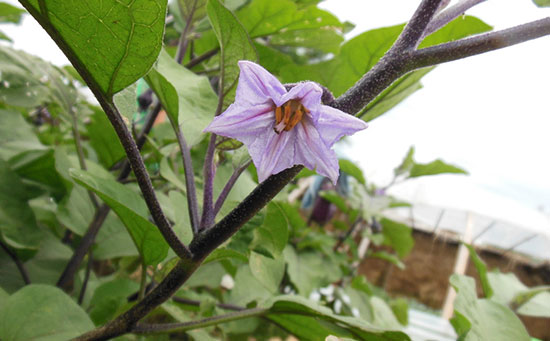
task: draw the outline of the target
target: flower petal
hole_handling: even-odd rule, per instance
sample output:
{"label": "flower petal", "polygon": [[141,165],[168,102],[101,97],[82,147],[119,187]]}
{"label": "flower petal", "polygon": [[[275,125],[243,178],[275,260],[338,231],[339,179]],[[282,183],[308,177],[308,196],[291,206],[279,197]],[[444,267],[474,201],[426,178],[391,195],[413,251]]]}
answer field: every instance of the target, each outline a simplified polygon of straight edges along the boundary
{"label": "flower petal", "polygon": [[336,109],[325,105],[321,105],[317,112],[318,118],[317,122],[315,122],[316,127],[324,142],[329,148],[344,135],[351,135],[368,127],[367,123],[360,119]]}
{"label": "flower petal", "polygon": [[256,138],[258,134],[262,134],[267,129],[272,129],[274,120],[273,104],[267,104],[252,106],[245,106],[234,103],[222,114],[216,117],[204,130],[206,132],[212,132],[224,136],[239,139],[250,137]]}
{"label": "flower petal", "polygon": [[322,139],[318,131],[311,120],[308,118],[301,122],[304,123],[297,125],[294,129],[297,133],[295,148],[295,164],[303,164],[308,168],[314,170],[318,173],[327,177],[335,184],[337,182],[339,174],[339,169],[338,160],[334,151],[329,148]]}
{"label": "flower petal", "polygon": [[257,168],[258,176],[258,180],[261,182],[268,178],[271,174],[276,174],[283,170],[291,167],[296,164],[294,161],[294,151],[296,138],[296,134],[294,131],[284,132],[277,134],[272,130],[270,131],[268,140],[260,146],[260,139],[259,139],[249,147],[249,152]]}
{"label": "flower petal", "polygon": [[276,105],[279,106],[292,99],[299,99],[302,104],[310,111],[316,110],[321,103],[321,99],[323,91],[318,85],[312,82],[302,82],[293,87],[290,91],[282,96],[279,103],[275,102]]}
{"label": "flower petal", "polygon": [[235,102],[244,105],[256,105],[276,100],[286,93],[286,90],[282,84],[277,79],[261,66],[255,63],[248,61],[239,61],[238,63],[240,70],[239,80],[236,92]]}

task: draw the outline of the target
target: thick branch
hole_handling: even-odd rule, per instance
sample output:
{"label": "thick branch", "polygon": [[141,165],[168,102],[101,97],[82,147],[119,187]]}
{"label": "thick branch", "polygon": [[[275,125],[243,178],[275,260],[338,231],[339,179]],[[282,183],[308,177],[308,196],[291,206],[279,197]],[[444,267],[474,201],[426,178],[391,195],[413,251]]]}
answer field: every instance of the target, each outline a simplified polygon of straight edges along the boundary
{"label": "thick branch", "polygon": [[413,15],[392,47],[390,52],[399,52],[415,48],[421,39],[426,28],[442,2],[442,0],[423,0]]}
{"label": "thick branch", "polygon": [[476,55],[510,46],[530,40],[542,37],[550,34],[550,17],[507,29],[488,33],[476,36],[421,49],[410,53],[409,60],[410,65],[406,69],[415,69],[435,65]]}

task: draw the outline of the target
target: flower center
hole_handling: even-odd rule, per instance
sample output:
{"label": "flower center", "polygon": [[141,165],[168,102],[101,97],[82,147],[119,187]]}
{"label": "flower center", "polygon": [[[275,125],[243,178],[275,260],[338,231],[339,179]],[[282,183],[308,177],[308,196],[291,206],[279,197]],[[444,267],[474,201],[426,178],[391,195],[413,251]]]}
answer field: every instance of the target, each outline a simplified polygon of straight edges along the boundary
{"label": "flower center", "polygon": [[300,101],[296,99],[293,99],[288,101],[281,106],[275,108],[275,123],[274,130],[278,135],[283,131],[289,131],[300,122],[301,122],[304,115],[305,114],[309,113],[309,110],[302,105]]}

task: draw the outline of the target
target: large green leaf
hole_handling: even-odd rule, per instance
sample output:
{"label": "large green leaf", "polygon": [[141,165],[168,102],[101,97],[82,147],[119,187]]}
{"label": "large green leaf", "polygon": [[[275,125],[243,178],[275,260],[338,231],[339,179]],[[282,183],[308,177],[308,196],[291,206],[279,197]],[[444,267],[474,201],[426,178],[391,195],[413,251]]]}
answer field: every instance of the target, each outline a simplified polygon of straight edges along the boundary
{"label": "large green leaf", "polygon": [[66,194],[66,189],[62,178],[56,169],[55,152],[52,148],[45,150],[35,150],[22,153],[10,159],[10,166],[26,183],[34,185],[50,192],[53,197],[58,200]]}
{"label": "large green leaf", "polygon": [[550,0],[533,0],[533,1],[537,6],[542,7],[550,7]]}
{"label": "large green leaf", "polygon": [[102,284],[96,289],[90,302],[91,311],[90,312],[90,317],[96,325],[101,325],[107,322],[115,316],[118,309],[128,303],[128,297],[138,291],[139,287],[139,284],[126,278],[120,278]]}
{"label": "large green leaf", "polygon": [[[321,340],[332,334],[338,336],[359,338],[363,340],[390,340],[394,341],[403,340],[410,340],[406,334],[398,331],[389,331],[383,327],[376,326],[369,324],[363,320],[353,317],[341,316],[334,314],[330,309],[321,306],[300,296],[277,296],[264,304],[269,310],[267,318],[283,326],[301,339],[308,340]],[[390,309],[389,314],[393,315]]]}
{"label": "large green leaf", "polygon": [[203,135],[203,130],[209,124],[213,117],[217,106],[217,97],[211,87],[207,77],[197,75],[181,66],[171,58],[167,52],[162,51],[156,65],[146,77],[147,82],[159,97],[172,122],[176,126],[180,126],[187,141],[190,146],[194,145],[200,141]]}
{"label": "large green leaf", "polygon": [[147,265],[153,265],[158,263],[166,257],[168,249],[168,245],[163,238],[157,227],[148,220],[148,211],[144,201],[138,194],[127,187],[113,180],[99,178],[87,172],[79,170],[73,170],[69,173],[77,182],[86,188],[93,191],[106,203],[115,211],[128,230],[135,244]]}
{"label": "large green leaf", "polygon": [[6,160],[22,152],[29,150],[43,150],[46,148],[38,139],[34,133],[32,128],[23,118],[20,113],[0,109],[0,158],[6,159]]}
{"label": "large green leaf", "polygon": [[107,217],[100,230],[96,238],[96,245],[93,251],[93,259],[102,260],[128,256],[135,257],[139,255],[139,253],[130,235],[124,225],[115,213],[111,212]]}
{"label": "large green leaf", "polygon": [[252,251],[250,255],[249,262],[250,270],[253,276],[268,290],[272,293],[277,293],[285,272],[285,263],[283,258],[280,254],[278,257],[272,258],[267,257],[259,253]]}
{"label": "large green leaf", "polygon": [[93,324],[86,313],[67,295],[61,290],[53,286],[33,284],[25,287],[8,298],[0,311],[0,338],[4,341],[24,341],[33,340],[48,341],[67,340],[77,336],[93,328]]}
{"label": "large green leaf", "polygon": [[297,253],[293,247],[289,245],[285,248],[284,253],[285,260],[287,264],[287,272],[292,283],[300,295],[308,297],[312,291],[326,286],[340,278],[342,274],[338,266],[329,258],[318,252],[307,252]]}
{"label": "large green leaf", "polygon": [[94,113],[91,117],[91,122],[86,126],[90,139],[90,143],[96,152],[101,163],[105,168],[109,168],[126,155],[121,143],[115,131],[107,117],[101,109],[94,107]]}
{"label": "large green leaf", "polygon": [[312,29],[337,30],[343,29],[343,25],[334,15],[315,6],[310,6],[305,8],[299,9],[293,1],[287,0],[280,0],[276,1],[266,0],[255,0],[250,5],[245,7],[237,13],[240,20],[248,31],[251,37],[259,37],[273,35],[273,38],[278,39],[276,34],[283,34],[287,32]]}
{"label": "large green leaf", "polygon": [[517,316],[507,307],[495,301],[487,299],[477,299],[474,279],[466,276],[454,274],[450,280],[452,285],[458,293],[454,303],[455,317],[452,322],[461,340],[467,341],[482,340],[523,341],[528,341],[530,338],[525,328]]}
{"label": "large green leaf", "polygon": [[468,174],[466,171],[460,168],[446,163],[439,159],[426,164],[415,163],[410,170],[409,175],[410,178],[423,176],[436,175],[445,173],[464,174]]}
{"label": "large green leaf", "polygon": [[494,291],[493,300],[502,304],[515,308],[519,314],[532,316],[545,317],[550,317],[550,295],[548,286],[529,288],[522,283],[513,273],[488,273],[487,277],[490,284]]}
{"label": "large green leaf", "polygon": [[261,253],[267,253],[267,255],[272,257],[281,254],[287,243],[289,234],[288,229],[288,224],[284,214],[278,205],[272,202],[268,205],[265,217],[262,226],[254,230],[254,238],[251,245],[251,249]]}
{"label": "large green leaf", "polygon": [[384,244],[392,247],[398,253],[399,257],[403,258],[407,256],[413,248],[414,244],[414,240],[412,237],[412,229],[408,226],[394,221],[386,218],[384,218],[380,221],[384,230],[382,230],[384,237]]}
{"label": "large green leaf", "polygon": [[25,11],[21,9],[6,3],[2,2],[0,2],[0,23],[8,22],[13,23],[19,23],[21,20],[22,14],[26,12]]}
{"label": "large green leaf", "polygon": [[66,45],[64,51],[72,61],[80,64],[75,66],[86,72],[104,94],[110,96],[132,84],[149,70],[156,59],[161,48],[167,0],[144,0],[124,1],[109,0],[98,2],[75,2],[44,0],[21,0],[21,2],[56,41],[62,41]]}
{"label": "large green leaf", "polygon": [[15,248],[36,249],[39,245],[42,234],[37,225],[34,214],[27,201],[34,195],[34,191],[29,190],[23,183],[19,176],[9,168],[8,164],[0,158],[0,233],[3,240],[10,246]]}
{"label": "large green leaf", "polygon": [[479,256],[472,245],[464,244],[468,249],[471,258],[475,266],[481,281],[482,288],[486,298],[491,298],[494,293],[488,278],[488,271],[487,266]]}
{"label": "large green leaf", "polygon": [[233,101],[235,89],[239,73],[239,70],[237,62],[241,60],[248,60],[257,61],[257,54],[248,34],[232,12],[225,7],[217,0],[209,0],[207,6],[207,13],[214,32],[217,36],[221,52],[220,59],[220,83],[224,96],[224,103],[227,105]]}

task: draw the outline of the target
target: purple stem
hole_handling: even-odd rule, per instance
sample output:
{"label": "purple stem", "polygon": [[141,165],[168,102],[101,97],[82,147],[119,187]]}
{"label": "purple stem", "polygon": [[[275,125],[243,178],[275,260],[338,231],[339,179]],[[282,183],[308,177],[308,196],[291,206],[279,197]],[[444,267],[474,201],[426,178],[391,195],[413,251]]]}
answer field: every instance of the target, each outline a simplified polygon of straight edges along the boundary
{"label": "purple stem", "polygon": [[204,177],[204,184],[203,207],[200,229],[206,229],[212,226],[214,222],[215,214],[213,206],[213,182],[215,174],[216,167],[213,161],[214,157],[215,149],[215,143],[217,135],[212,133],[210,139],[207,150],[205,158],[203,171]]}
{"label": "purple stem", "polygon": [[458,3],[439,13],[434,17],[426,28],[419,42],[421,42],[424,38],[438,30],[456,18],[461,15],[469,9],[487,0],[463,0]]}
{"label": "purple stem", "polygon": [[215,217],[222,207],[228,195],[236,182],[245,169],[246,170],[252,161],[250,160],[241,166],[236,169],[235,170],[219,195],[215,203],[213,215],[215,219]]}

